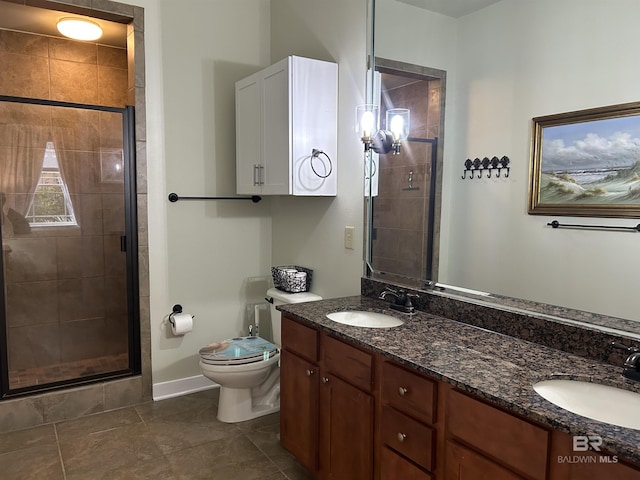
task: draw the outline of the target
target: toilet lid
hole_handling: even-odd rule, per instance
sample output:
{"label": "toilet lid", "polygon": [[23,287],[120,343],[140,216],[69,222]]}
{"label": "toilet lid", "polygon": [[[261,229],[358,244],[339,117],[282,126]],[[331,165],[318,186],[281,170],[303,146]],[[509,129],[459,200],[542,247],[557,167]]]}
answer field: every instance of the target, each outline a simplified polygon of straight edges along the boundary
{"label": "toilet lid", "polygon": [[209,364],[223,364],[227,365],[236,364],[246,364],[260,361],[264,361],[269,359],[278,352],[276,345],[266,340],[256,336],[250,336],[246,337],[238,337],[221,341],[214,342],[201,348],[199,351],[200,357],[203,362]]}

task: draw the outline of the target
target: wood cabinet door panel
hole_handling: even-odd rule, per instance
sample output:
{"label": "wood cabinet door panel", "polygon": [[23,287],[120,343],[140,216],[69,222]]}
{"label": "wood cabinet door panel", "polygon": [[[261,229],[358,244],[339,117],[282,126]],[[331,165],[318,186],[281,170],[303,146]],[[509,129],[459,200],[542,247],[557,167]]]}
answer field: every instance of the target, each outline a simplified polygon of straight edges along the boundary
{"label": "wood cabinet door panel", "polygon": [[445,473],[445,480],[523,480],[523,478],[512,472],[506,469],[477,453],[460,445],[455,442],[449,441],[446,446]]}
{"label": "wood cabinet door panel", "polygon": [[316,365],[288,351],[282,351],[281,356],[280,399],[280,439],[282,446],[291,452],[299,461],[302,465],[311,471],[317,471],[318,465],[318,423],[319,413],[318,406],[319,384],[319,373]]}
{"label": "wood cabinet door panel", "polygon": [[323,374],[322,384],[320,388],[321,414],[321,435],[320,439],[321,447],[320,453],[322,478],[337,480],[371,480],[373,472],[373,440],[374,404],[372,395],[365,393],[336,377]]}

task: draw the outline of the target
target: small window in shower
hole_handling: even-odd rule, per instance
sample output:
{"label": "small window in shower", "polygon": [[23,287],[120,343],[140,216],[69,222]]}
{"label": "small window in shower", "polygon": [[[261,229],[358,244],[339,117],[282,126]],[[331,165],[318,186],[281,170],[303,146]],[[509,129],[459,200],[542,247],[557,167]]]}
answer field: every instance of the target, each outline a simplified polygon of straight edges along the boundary
{"label": "small window in shower", "polygon": [[77,223],[67,185],[65,183],[60,169],[53,142],[49,141],[46,145],[44,156],[42,171],[36,187],[31,205],[25,217],[32,227],[61,226],[77,226]]}

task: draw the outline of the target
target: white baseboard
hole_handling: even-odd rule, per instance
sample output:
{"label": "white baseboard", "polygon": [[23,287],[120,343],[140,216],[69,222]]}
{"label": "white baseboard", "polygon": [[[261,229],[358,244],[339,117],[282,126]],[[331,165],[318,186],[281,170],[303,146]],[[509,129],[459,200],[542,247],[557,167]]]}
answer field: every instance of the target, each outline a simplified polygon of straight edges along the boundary
{"label": "white baseboard", "polygon": [[219,387],[219,385],[202,375],[198,375],[196,376],[153,384],[153,400],[156,401],[194,393],[200,391],[206,390]]}

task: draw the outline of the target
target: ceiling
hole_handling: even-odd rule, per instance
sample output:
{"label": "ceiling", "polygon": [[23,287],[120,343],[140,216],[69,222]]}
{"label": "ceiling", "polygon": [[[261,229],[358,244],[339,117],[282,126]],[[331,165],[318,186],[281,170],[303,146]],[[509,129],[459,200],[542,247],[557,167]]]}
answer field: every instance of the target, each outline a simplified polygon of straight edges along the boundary
{"label": "ceiling", "polygon": [[451,17],[458,18],[474,12],[498,2],[502,0],[396,0],[399,2],[411,5],[438,13]]}
{"label": "ceiling", "polygon": [[127,28],[125,24],[58,11],[40,8],[8,2],[0,1],[0,29],[4,29],[64,38],[56,29],[57,20],[66,16],[89,18],[100,25],[103,30],[103,37],[94,43],[126,48],[126,36]]}

